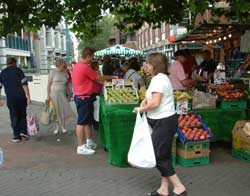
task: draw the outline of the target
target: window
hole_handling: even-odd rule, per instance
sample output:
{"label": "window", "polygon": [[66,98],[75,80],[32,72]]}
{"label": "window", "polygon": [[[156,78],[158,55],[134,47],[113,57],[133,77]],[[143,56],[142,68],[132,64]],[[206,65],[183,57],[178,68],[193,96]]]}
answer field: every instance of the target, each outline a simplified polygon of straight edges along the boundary
{"label": "window", "polygon": [[46,46],[51,47],[52,47],[52,35],[50,31],[46,31]]}

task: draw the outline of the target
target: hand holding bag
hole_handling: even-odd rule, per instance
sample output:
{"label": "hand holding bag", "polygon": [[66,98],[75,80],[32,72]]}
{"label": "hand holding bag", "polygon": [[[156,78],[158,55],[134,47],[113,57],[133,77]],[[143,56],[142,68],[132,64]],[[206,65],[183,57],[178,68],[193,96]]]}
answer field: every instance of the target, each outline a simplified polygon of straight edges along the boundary
{"label": "hand holding bag", "polygon": [[49,107],[47,99],[45,102],[45,106],[41,114],[41,120],[40,118],[41,123],[45,125],[49,125],[50,121],[50,118]]}
{"label": "hand holding bag", "polygon": [[152,141],[151,136],[151,128],[148,123],[147,120],[145,113],[144,112],[142,118],[138,110],[137,114],[135,126],[133,135],[130,147],[128,154],[128,161],[132,166],[140,168],[153,168],[156,166],[156,162],[154,150]]}

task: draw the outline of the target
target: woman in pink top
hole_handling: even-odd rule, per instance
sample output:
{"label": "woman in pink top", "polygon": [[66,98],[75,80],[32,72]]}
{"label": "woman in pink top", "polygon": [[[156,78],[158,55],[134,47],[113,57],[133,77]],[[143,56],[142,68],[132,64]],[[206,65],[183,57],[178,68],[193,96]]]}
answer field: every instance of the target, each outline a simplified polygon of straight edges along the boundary
{"label": "woman in pink top", "polygon": [[[102,91],[103,83],[104,85],[103,81],[95,81],[93,87],[93,93],[96,95],[100,95],[100,94]],[[91,64],[92,69],[96,71],[98,75],[99,73],[100,75],[99,69],[99,65],[97,61],[93,61]]]}

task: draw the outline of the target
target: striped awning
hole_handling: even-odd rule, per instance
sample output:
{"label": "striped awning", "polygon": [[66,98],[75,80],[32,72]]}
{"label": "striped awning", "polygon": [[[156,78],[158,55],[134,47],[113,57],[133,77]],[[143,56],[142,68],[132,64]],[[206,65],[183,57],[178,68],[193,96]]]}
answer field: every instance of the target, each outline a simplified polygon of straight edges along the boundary
{"label": "striped awning", "polygon": [[96,52],[95,55],[96,56],[112,55],[112,54],[116,55],[133,56],[133,55],[138,56],[142,56],[143,54],[143,52],[138,50],[133,49],[121,46],[122,45],[115,45],[115,46],[104,49]]}

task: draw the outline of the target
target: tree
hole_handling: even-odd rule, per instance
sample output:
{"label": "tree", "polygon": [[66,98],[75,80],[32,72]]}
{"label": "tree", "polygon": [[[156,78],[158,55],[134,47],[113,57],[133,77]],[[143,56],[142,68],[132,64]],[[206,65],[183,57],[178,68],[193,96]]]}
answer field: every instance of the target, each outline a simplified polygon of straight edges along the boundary
{"label": "tree", "polygon": [[80,41],[78,49],[81,50],[86,47],[91,47],[95,49],[96,50],[100,50],[106,48],[107,44],[107,42],[114,28],[114,18],[112,15],[109,15],[105,16],[97,22],[97,28],[101,30],[100,31],[94,38],[85,37]]}
{"label": "tree", "polygon": [[44,24],[51,27],[55,27],[62,18],[63,14],[64,6],[61,2],[61,0],[17,0],[19,1],[13,0],[0,0],[0,11],[1,15],[0,20],[0,35],[6,35],[9,33],[17,32],[22,29],[26,29],[34,31],[39,29]]}
{"label": "tree", "polygon": [[116,25],[119,29],[123,29],[134,30],[140,28],[144,22],[156,25],[160,25],[160,22],[166,22],[170,24],[180,23],[182,20],[186,10],[191,10],[193,17],[198,13],[203,13],[207,9],[211,9],[215,15],[224,15],[241,23],[250,23],[250,5],[249,0],[227,0],[231,5],[230,9],[217,9],[208,5],[213,5],[216,0],[134,0],[54,0],[0,0],[0,10],[3,18],[0,17],[0,25],[1,35],[18,31],[22,28],[27,28],[33,30],[39,29],[42,24],[52,27],[55,27],[61,19],[62,16],[64,16],[68,24],[72,26],[71,30],[76,33],[77,37],[83,37],[91,39],[98,34],[101,30],[97,24],[100,19],[107,13],[113,14],[117,20]]}

